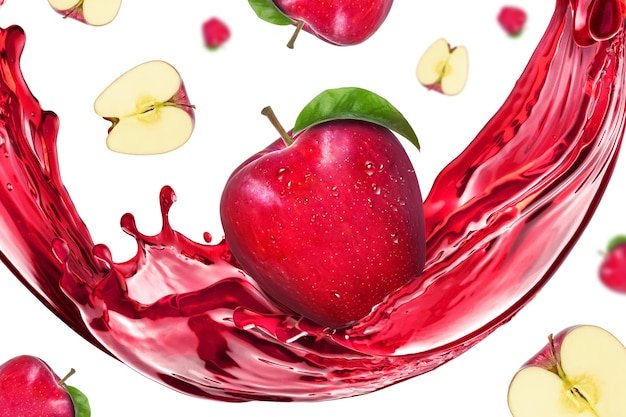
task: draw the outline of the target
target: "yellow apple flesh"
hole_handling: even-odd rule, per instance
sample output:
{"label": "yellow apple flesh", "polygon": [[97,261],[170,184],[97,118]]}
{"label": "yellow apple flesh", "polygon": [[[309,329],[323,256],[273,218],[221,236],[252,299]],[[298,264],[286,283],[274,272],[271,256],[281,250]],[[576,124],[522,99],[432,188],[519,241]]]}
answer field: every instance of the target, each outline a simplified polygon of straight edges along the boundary
{"label": "yellow apple flesh", "polygon": [[416,73],[418,81],[426,87],[447,95],[458,95],[464,88],[467,81],[469,69],[469,59],[467,49],[463,46],[459,46],[451,48],[448,42],[444,39],[440,38],[431,45],[424,53],[420,59],[417,66]]}
{"label": "yellow apple flesh", "polygon": [[69,17],[90,25],[97,26],[102,26],[107,24],[114,20],[121,6],[121,0],[48,0],[51,7],[60,14],[65,17]]}
{"label": "yellow apple flesh", "polygon": [[560,333],[540,352],[516,373],[509,388],[508,399],[509,408],[514,417],[622,417],[626,415],[626,349],[617,338],[607,331],[597,326],[586,325],[569,328]]}
{"label": "yellow apple flesh", "polygon": [[124,73],[112,83],[99,95],[94,104],[95,113],[112,122],[107,138],[107,146],[113,151],[121,153],[139,155],[160,154],[174,150],[186,143],[193,131],[195,119],[194,108],[189,102],[183,82],[177,70],[166,62],[157,60],[141,64]]}

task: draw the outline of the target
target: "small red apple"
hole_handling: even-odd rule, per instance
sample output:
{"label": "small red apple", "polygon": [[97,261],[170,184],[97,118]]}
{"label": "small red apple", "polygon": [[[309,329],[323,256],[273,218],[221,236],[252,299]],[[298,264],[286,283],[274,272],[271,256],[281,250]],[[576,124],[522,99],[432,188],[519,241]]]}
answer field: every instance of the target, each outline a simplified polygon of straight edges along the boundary
{"label": "small red apple", "polygon": [[321,325],[332,328],[344,327],[364,317],[390,294],[421,274],[425,264],[425,229],[422,198],[415,172],[406,151],[388,126],[417,143],[414,132],[400,113],[385,100],[366,90],[347,88],[326,91],[317,97],[300,113],[291,137],[282,128],[267,107],[264,111],[281,133],[284,143],[279,140],[247,160],[234,171],[224,188],[220,208],[225,237],[235,257],[243,268],[271,297],[291,310]]}
{"label": "small red apple", "polygon": [[[8,361],[0,366],[0,417],[89,417],[91,413],[88,401],[84,394],[74,387],[65,385],[65,378],[61,379],[56,375],[49,365],[39,358],[23,354]],[[72,370],[68,377],[75,371]]]}
{"label": "small red apple", "polygon": [[355,45],[363,42],[374,34],[385,20],[391,8],[393,0],[333,0],[321,2],[316,0],[249,0],[249,3],[259,18],[277,25],[296,25],[297,29],[287,46],[291,49],[298,33],[302,29],[331,44],[342,46]]}
{"label": "small red apple", "polygon": [[606,255],[600,267],[599,276],[602,283],[612,290],[622,293],[626,293],[626,236],[618,236],[611,240],[607,247]]}
{"label": "small red apple", "polygon": [[527,15],[525,11],[521,8],[514,6],[503,6],[500,11],[497,17],[498,22],[507,33],[511,36],[519,36],[523,29],[527,19]]}
{"label": "small red apple", "polygon": [[205,44],[208,49],[213,50],[217,49],[223,45],[231,36],[230,29],[223,21],[216,17],[212,17],[204,22],[202,27],[202,31]]}

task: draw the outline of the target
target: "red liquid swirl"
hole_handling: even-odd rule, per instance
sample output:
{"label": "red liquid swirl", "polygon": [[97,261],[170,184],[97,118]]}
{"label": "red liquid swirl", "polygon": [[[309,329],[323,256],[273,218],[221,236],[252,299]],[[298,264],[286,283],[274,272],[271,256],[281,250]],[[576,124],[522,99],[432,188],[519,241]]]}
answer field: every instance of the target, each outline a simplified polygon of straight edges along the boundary
{"label": "red liquid swirl", "polygon": [[[0,31],[0,251],[5,264],[46,305],[85,339],[147,376],[186,394],[227,401],[265,400],[286,401],[310,401],[347,397],[367,393],[434,369],[470,348],[510,318],[537,293],[559,266],[587,224],[610,178],[624,131],[626,96],[624,89],[624,31],[591,18],[581,25],[573,16],[594,7],[622,7],[615,1],[558,1],[553,18],[535,53],[506,102],[465,150],[440,173],[425,203],[428,252],[424,277],[396,293],[353,328],[334,333],[280,311],[238,267],[225,242],[199,244],[171,229],[166,216],[175,199],[173,190],[165,186],[160,194],[164,228],[156,237],[140,234],[130,213],[122,218],[122,228],[137,239],[138,253],[125,263],[114,263],[106,246],[94,244],[59,176],[56,146],[58,119],[54,113],[43,111],[22,78],[19,61],[26,37],[17,25]],[[574,35],[582,32],[589,34],[578,43]],[[594,39],[599,32],[608,40]]]}

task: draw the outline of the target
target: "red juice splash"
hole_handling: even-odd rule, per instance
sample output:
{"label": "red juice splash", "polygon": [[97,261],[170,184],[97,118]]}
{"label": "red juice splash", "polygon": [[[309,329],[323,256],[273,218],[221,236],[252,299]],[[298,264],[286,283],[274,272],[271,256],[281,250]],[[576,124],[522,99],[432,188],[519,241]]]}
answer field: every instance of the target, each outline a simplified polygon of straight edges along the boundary
{"label": "red juice splash", "polygon": [[187,394],[226,401],[268,400],[281,401],[312,401],[347,397],[371,392],[431,370],[461,354],[511,318],[535,295],[560,265],[590,219],[613,171],[624,130],[626,107],[623,28],[606,40],[576,44],[576,30],[591,29],[574,25],[574,13],[567,0],[558,0],[553,18],[541,42],[506,102],[465,150],[439,174],[425,203],[428,253],[426,270],[422,278],[397,292],[353,328],[335,332],[317,327],[304,319],[288,315],[264,295],[252,278],[240,270],[226,243],[195,243],[169,227],[168,212],[175,199],[173,190],[164,186],[161,195],[163,230],[154,237],[140,234],[130,213],[122,218],[122,229],[137,239],[137,255],[123,263],[113,263],[107,246],[94,244],[60,179],[56,149],[58,119],[53,112],[43,111],[22,78],[19,61],[26,37],[16,25],[0,31],[0,225],[0,252],[9,269],[48,307],[87,340],[148,377]]}

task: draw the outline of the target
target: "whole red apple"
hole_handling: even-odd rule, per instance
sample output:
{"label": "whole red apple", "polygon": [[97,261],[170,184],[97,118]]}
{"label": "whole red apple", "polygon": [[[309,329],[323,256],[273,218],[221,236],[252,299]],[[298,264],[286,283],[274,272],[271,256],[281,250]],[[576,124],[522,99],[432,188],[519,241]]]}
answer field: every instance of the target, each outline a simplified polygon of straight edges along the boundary
{"label": "whole red apple", "polygon": [[502,28],[511,36],[519,36],[524,28],[527,18],[527,14],[522,8],[514,6],[503,6],[498,14],[497,19]]}
{"label": "whole red apple", "polygon": [[220,208],[225,237],[235,257],[242,267],[273,298],[291,310],[321,325],[333,328],[344,327],[364,317],[388,295],[421,274],[425,264],[425,231],[422,196],[414,169],[402,144],[388,128],[366,120],[336,119],[330,116],[317,118],[326,120],[308,127],[283,142],[279,141],[249,159],[236,169],[224,188]]}
{"label": "whole red apple", "polygon": [[220,18],[212,17],[205,21],[202,26],[202,31],[205,45],[208,49],[213,50],[217,49],[223,45],[230,37],[231,33],[229,28]]}
{"label": "whole red apple", "polygon": [[66,385],[54,372],[49,365],[39,358],[23,354],[8,361],[0,366],[0,417],[90,417],[89,403],[84,395],[78,389]]}
{"label": "whole red apple", "polygon": [[[250,4],[260,18],[271,23],[282,25],[289,24],[294,24],[306,31],[331,44],[342,46],[347,46],[361,43],[373,35],[379,28],[386,18],[391,8],[393,0],[333,0],[321,2],[314,0],[249,0]],[[293,48],[294,36],[287,46]]]}
{"label": "whole red apple", "polygon": [[608,288],[617,292],[626,293],[626,236],[617,236],[608,244],[607,253],[600,267],[599,273],[599,277],[602,283]]}

